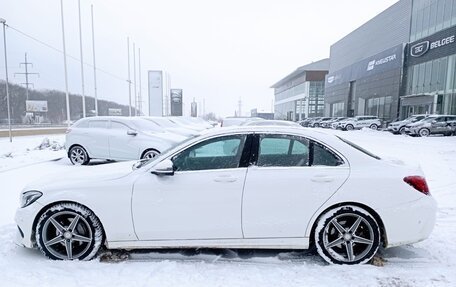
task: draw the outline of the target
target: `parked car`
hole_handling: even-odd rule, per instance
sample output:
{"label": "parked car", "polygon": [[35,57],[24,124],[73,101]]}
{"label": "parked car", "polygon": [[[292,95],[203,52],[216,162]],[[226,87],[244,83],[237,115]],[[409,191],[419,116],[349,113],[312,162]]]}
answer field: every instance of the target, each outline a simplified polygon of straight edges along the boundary
{"label": "parked car", "polygon": [[307,126],[308,127],[314,127],[314,124],[321,119],[323,118],[321,117],[312,117],[314,118],[310,118],[310,120]]}
{"label": "parked car", "polygon": [[330,123],[330,128],[333,129],[337,129],[340,122],[341,122],[349,118],[347,117],[339,117],[337,118],[333,121]]}
{"label": "parked car", "polygon": [[430,115],[430,116],[420,121],[406,125],[405,132],[410,135],[415,136],[420,136],[424,137],[428,136],[432,134],[442,134],[448,136],[456,133],[456,115]]}
{"label": "parked car", "polygon": [[339,128],[343,130],[347,130],[360,129],[365,127],[377,130],[381,125],[381,121],[378,117],[374,116],[355,116],[357,117],[349,118],[339,122],[338,127]]}
{"label": "parked car", "polygon": [[212,128],[213,126],[207,122],[206,122],[202,119],[201,119],[203,122],[200,121],[195,118],[189,117],[177,117],[172,116],[174,117],[168,117],[168,119],[184,128],[193,130],[198,131],[203,131]]}
{"label": "parked car", "polygon": [[428,114],[424,114],[422,115],[413,115],[403,120],[393,122],[388,125],[387,130],[393,133],[394,134],[401,134],[405,133],[405,128],[407,124],[409,124],[417,122],[422,120],[429,116]]}
{"label": "parked car", "polygon": [[48,258],[60,260],[91,260],[102,247],[117,249],[172,248],[269,248],[306,249],[315,246],[318,252],[327,262],[339,264],[367,263],[376,253],[380,246],[387,247],[408,244],[423,240],[430,235],[436,220],[436,202],[430,194],[426,181],[419,167],[410,167],[401,162],[383,159],[344,139],[317,131],[287,127],[266,127],[251,126],[210,130],[205,134],[187,141],[133,170],[127,162],[76,170],[71,176],[46,178],[27,186],[21,193],[21,204],[16,213],[17,232],[16,243],[29,248],[37,247]]}
{"label": "parked car", "polygon": [[301,126],[306,127],[308,127],[309,124],[312,120],[312,118],[308,118],[303,120],[302,120],[298,122]]}
{"label": "parked car", "polygon": [[199,135],[199,132],[188,128],[183,127],[177,124],[166,117],[144,117],[144,119],[148,120],[156,124],[166,131],[188,137]]}
{"label": "parked car", "polygon": [[332,122],[333,122],[338,118],[328,118],[328,119],[320,121],[319,123],[319,127],[325,128],[329,128]]}
{"label": "parked car", "polygon": [[301,127],[298,123],[290,121],[280,120],[257,120],[255,121],[250,121],[244,122],[240,125],[243,126],[284,126],[297,127]]}
{"label": "parked car", "polygon": [[309,127],[320,127],[320,123],[325,122],[323,121],[327,121],[331,119],[331,117],[323,117],[319,118],[313,121],[309,124]]}
{"label": "parked car", "polygon": [[67,130],[66,136],[65,147],[70,161],[75,165],[85,165],[89,163],[91,159],[128,160],[143,159],[149,159],[172,147],[186,139],[186,137],[168,132],[157,125],[143,118],[131,117],[90,117],[79,120]]}

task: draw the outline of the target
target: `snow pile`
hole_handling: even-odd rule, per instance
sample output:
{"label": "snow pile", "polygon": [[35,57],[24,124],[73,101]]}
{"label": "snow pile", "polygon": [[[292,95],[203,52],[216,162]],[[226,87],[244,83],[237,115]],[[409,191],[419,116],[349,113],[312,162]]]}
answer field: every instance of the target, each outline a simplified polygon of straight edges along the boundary
{"label": "snow pile", "polygon": [[9,142],[9,138],[0,138],[0,172],[27,165],[60,158],[65,157],[64,142],[65,138],[64,135],[54,135],[50,136],[34,136],[14,137],[12,143]]}

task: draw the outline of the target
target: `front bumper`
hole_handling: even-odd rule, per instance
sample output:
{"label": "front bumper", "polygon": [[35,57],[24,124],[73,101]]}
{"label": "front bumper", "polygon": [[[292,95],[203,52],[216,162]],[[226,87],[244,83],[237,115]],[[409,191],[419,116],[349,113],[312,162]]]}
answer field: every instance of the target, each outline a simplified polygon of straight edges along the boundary
{"label": "front bumper", "polygon": [[393,133],[398,133],[400,128],[400,126],[393,126],[389,125],[387,128],[387,130]]}
{"label": "front bumper", "polygon": [[[34,243],[32,240],[32,234],[34,238],[33,224],[36,217],[40,211],[44,207],[40,203],[35,202],[30,205],[24,208],[19,208],[16,210],[15,221],[18,227],[17,233],[15,239],[15,244],[29,248],[34,248]],[[22,232],[22,235],[19,230],[19,228]]]}
{"label": "front bumper", "polygon": [[387,208],[376,210],[382,219],[384,224],[387,240],[387,247],[391,247],[418,242],[428,238],[434,227],[436,220],[437,205],[435,199],[431,196],[427,196],[415,201]]}

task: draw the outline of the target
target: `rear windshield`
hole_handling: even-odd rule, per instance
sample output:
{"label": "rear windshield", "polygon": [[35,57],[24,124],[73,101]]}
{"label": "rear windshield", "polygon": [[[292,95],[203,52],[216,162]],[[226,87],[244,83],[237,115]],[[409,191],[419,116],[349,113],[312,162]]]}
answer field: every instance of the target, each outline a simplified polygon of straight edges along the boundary
{"label": "rear windshield", "polygon": [[379,160],[382,159],[378,156],[370,152],[354,143],[338,136],[337,136],[340,140],[354,148],[367,155],[375,159]]}

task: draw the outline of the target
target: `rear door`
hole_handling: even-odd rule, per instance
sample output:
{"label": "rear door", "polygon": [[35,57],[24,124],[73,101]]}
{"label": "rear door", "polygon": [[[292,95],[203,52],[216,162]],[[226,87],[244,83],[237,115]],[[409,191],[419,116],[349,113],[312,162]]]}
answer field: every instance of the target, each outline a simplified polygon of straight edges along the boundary
{"label": "rear door", "polygon": [[88,124],[87,135],[86,133],[85,138],[86,144],[83,146],[88,150],[90,157],[94,158],[109,159],[109,152],[108,129],[108,120],[90,120]]}
{"label": "rear door", "polygon": [[271,134],[262,134],[256,137],[256,157],[253,165],[248,168],[243,196],[242,215],[242,225],[245,238],[283,238],[304,237],[308,223],[315,212],[330,196],[334,194],[347,178],[349,174],[349,167],[340,156],[323,145],[307,138],[289,135]]}

